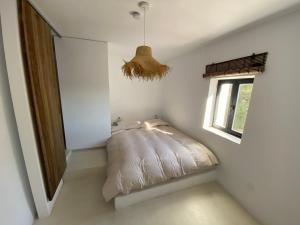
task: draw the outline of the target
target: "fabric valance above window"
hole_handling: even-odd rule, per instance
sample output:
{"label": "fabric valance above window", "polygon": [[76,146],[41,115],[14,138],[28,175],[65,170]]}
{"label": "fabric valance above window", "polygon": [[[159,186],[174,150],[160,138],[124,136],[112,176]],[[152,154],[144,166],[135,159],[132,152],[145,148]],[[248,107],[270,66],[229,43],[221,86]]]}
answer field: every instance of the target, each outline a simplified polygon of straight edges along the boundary
{"label": "fabric valance above window", "polygon": [[203,78],[212,77],[226,76],[235,75],[255,74],[259,74],[263,73],[265,69],[265,65],[268,53],[266,51],[265,53],[255,54],[253,54],[249,56],[231,60],[218,63],[214,63],[206,66],[206,71],[204,75],[203,73]]}

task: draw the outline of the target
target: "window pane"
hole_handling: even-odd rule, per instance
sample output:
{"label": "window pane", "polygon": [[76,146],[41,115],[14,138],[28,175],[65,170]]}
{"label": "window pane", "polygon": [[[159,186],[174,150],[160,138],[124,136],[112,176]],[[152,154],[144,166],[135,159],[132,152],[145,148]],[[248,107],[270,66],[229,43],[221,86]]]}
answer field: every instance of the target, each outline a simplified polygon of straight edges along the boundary
{"label": "window pane", "polygon": [[253,86],[253,84],[241,84],[240,86],[239,84],[239,89],[236,107],[234,117],[232,128],[232,130],[242,134],[244,129],[244,127],[246,120],[248,110],[250,102],[251,95]]}
{"label": "window pane", "polygon": [[230,102],[232,89],[232,84],[226,83],[224,84],[223,84],[219,87],[220,89],[217,101],[215,113],[214,122],[215,125],[225,128],[227,124],[227,120],[230,106]]}

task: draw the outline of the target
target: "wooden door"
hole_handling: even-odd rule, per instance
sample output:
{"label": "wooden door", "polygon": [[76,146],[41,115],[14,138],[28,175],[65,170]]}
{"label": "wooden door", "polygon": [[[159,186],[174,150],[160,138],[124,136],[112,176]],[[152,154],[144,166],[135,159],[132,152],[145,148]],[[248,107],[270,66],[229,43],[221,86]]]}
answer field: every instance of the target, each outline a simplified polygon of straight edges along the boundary
{"label": "wooden door", "polygon": [[43,170],[44,180],[47,190],[48,197],[51,201],[53,197],[65,170],[66,164],[64,139],[58,81],[54,49],[54,45],[50,27],[30,4],[25,0],[20,0],[20,23],[23,52],[28,91],[30,96],[32,113],[35,124],[36,137],[38,141],[40,159]]}

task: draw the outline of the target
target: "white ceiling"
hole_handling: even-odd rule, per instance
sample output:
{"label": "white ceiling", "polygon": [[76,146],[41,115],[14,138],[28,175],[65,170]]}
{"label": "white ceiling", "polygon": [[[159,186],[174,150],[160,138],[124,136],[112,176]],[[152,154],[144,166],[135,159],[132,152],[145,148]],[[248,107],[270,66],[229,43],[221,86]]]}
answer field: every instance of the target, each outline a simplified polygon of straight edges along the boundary
{"label": "white ceiling", "polygon": [[[299,4],[300,0],[188,0],[148,0],[152,5],[151,9],[147,14],[147,43],[152,46],[156,57],[165,60],[190,50],[206,42],[251,23],[283,10],[293,7]],[[143,39],[143,24],[142,20],[134,20],[128,13],[132,10],[139,10],[137,6],[137,0],[31,0],[35,5],[42,10],[54,26],[60,31],[63,36],[72,36],[111,42],[123,46],[134,54],[135,46],[140,45]]]}

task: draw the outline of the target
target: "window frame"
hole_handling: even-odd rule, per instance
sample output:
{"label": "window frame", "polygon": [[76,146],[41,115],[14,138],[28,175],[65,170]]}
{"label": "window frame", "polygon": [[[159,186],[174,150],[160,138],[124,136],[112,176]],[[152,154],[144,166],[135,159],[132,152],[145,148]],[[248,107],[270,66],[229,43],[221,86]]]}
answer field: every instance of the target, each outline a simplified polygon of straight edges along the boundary
{"label": "window frame", "polygon": [[[254,82],[254,78],[240,78],[238,79],[219,79],[217,85],[215,100],[215,102],[213,110],[212,127],[239,138],[243,138],[242,137],[243,134],[232,130],[232,126],[233,124],[236,107],[239,91],[239,86],[242,84],[249,84],[249,83],[253,84]],[[227,118],[227,124],[225,128],[217,125],[215,123],[215,119],[217,106],[220,93],[220,88],[222,84],[232,84],[232,88],[230,100],[229,112]]]}

